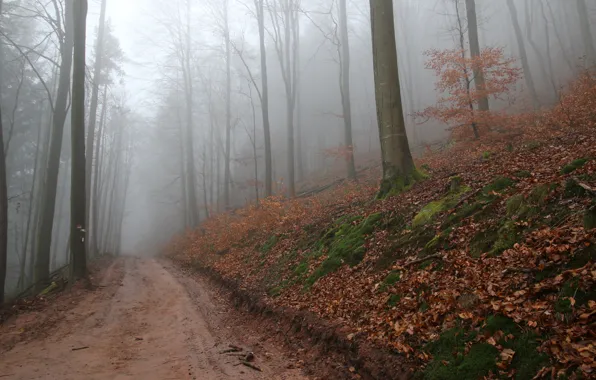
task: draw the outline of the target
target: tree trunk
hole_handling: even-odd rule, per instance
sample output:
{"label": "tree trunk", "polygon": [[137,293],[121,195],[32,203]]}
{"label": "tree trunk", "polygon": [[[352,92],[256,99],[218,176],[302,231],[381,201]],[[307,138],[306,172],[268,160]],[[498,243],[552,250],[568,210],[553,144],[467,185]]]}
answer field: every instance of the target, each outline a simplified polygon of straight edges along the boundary
{"label": "tree trunk", "polygon": [[[296,91],[297,82],[296,81],[297,75],[296,62],[297,42],[296,38],[293,39],[292,36],[296,29],[295,20],[295,11],[293,10],[294,2],[291,0],[287,0],[285,12],[286,13],[285,30],[286,58],[286,74],[288,78],[289,87],[287,87],[287,110],[288,144],[288,192],[290,198],[295,198],[296,193],[295,188],[295,141],[294,118]],[[294,52],[294,56],[292,58],[292,52]]]}
{"label": "tree trunk", "polygon": [[65,119],[67,115],[69,89],[70,85],[70,75],[72,66],[73,36],[73,0],[67,0],[65,4],[65,12],[64,19],[65,29],[64,40],[60,42],[60,49],[61,63],[59,71],[59,81],[55,107],[46,174],[46,181],[42,198],[42,206],[40,227],[36,250],[35,275],[36,290],[42,290],[49,279],[50,252],[55,208],[58,177]]}
{"label": "tree trunk", "polygon": [[225,159],[224,182],[224,206],[227,211],[230,206],[230,186],[231,170],[230,166],[231,156],[230,146],[231,140],[231,59],[230,40],[229,27],[228,0],[224,0],[224,33],[225,43],[226,65],[226,91],[225,95],[226,109],[226,122]]}
{"label": "tree trunk", "polygon": [[349,179],[356,179],[356,172],[354,158],[354,149],[352,135],[351,93],[350,90],[350,54],[348,28],[347,8],[346,4],[347,0],[339,0],[340,42],[341,46],[340,61],[341,78],[340,87],[344,120],[344,143],[345,147],[350,153],[347,157],[347,175]]}
{"label": "tree trunk", "polygon": [[86,176],[85,182],[86,194],[86,222],[87,236],[86,245],[89,255],[92,256],[96,254],[93,244],[93,237],[96,233],[96,227],[92,222],[91,212],[93,211],[91,207],[93,163],[94,157],[94,151],[93,147],[95,138],[95,134],[98,105],[99,88],[101,80],[101,76],[104,45],[105,24],[107,0],[102,0],[96,48],[95,51],[95,58],[94,71],[92,83],[92,89],[89,118],[89,124],[87,136]]}
{"label": "tree trunk", "polygon": [[73,9],[74,23],[74,49],[72,95],[71,126],[71,192],[70,243],[72,258],[72,271],[74,279],[82,279],[87,277],[86,254],[86,244],[85,240],[86,234],[86,192],[85,188],[86,182],[85,172],[86,168],[85,157],[85,63],[86,53],[85,48],[86,36],[87,0],[75,0]]}
{"label": "tree trunk", "polygon": [[28,253],[28,245],[31,229],[31,224],[34,206],[35,206],[36,185],[38,174],[38,168],[40,148],[42,135],[41,133],[44,120],[45,109],[43,106],[40,117],[40,122],[38,127],[36,145],[36,149],[34,161],[34,167],[32,176],[33,178],[30,193],[30,199],[24,240],[23,245],[19,279],[17,288],[22,291],[25,287],[25,280],[26,264]]}
{"label": "tree trunk", "polygon": [[97,136],[97,142],[94,146],[94,155],[96,162],[95,166],[93,168],[93,176],[94,180],[92,186],[91,203],[92,201],[91,218],[91,227],[93,231],[89,237],[91,249],[90,255],[93,254],[98,254],[98,242],[99,230],[98,226],[99,218],[99,210],[100,200],[99,187],[101,172],[100,168],[103,159],[100,154],[100,148],[102,145],[102,139],[107,111],[107,92],[108,90],[107,85],[104,85],[104,91],[102,103],[102,111]]}
{"label": "tree trunk", "polygon": [[381,149],[383,175],[380,189],[379,197],[383,197],[394,192],[398,192],[416,179],[416,171],[409,147],[406,132],[401,98],[397,59],[397,54],[392,2],[384,0],[370,0],[373,55],[377,115]]}
{"label": "tree trunk", "polygon": [[[472,57],[480,57],[480,48],[478,30],[478,25],[476,9],[476,0],[466,0],[466,4],[470,50]],[[478,67],[473,68],[475,88],[479,93],[483,93],[485,86],[484,74],[482,68]],[[487,96],[484,96],[479,99],[479,111],[489,111],[489,101]]]}
{"label": "tree trunk", "polygon": [[193,229],[198,223],[199,215],[199,211],[196,193],[196,177],[194,157],[193,124],[193,88],[191,62],[191,48],[190,7],[191,1],[187,0],[187,13],[186,54],[185,64],[186,66],[185,72],[186,95],[186,108],[187,134],[186,139],[187,181],[187,190],[190,225]]}
{"label": "tree trunk", "polygon": [[507,4],[514,28],[519,50],[520,57],[524,74],[525,81],[532,99],[534,108],[539,109],[540,105],[528,59],[521,27],[519,22],[517,10],[513,0],[507,0]]}
{"label": "tree trunk", "polygon": [[[5,283],[7,270],[8,238],[8,204],[7,185],[6,164],[6,160],[4,152],[4,141],[2,119],[2,114],[0,109],[0,305],[4,304]],[[1,21],[2,4],[2,0],[0,0],[0,19]],[[1,61],[0,65],[4,65]],[[4,57],[0,54],[2,58]]]}
{"label": "tree trunk", "polygon": [[263,124],[265,156],[265,196],[267,197],[273,195],[272,177],[273,179],[272,168],[272,157],[269,112],[269,102],[268,79],[267,63],[265,41],[264,12],[264,0],[255,0],[255,4],[257,11],[257,15],[259,35],[261,65],[262,93],[262,99],[261,104]]}
{"label": "tree trunk", "polygon": [[577,8],[579,15],[580,26],[586,57],[588,61],[588,66],[595,65],[596,63],[596,49],[594,43],[593,37],[591,32],[588,8],[585,0],[577,0]]}

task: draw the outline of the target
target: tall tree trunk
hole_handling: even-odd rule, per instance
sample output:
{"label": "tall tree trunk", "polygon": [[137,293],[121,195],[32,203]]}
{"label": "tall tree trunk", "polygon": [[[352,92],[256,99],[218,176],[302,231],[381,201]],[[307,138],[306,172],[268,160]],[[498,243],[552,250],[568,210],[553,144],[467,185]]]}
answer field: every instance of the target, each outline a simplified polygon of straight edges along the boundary
{"label": "tall tree trunk", "polygon": [[522,31],[519,21],[517,9],[513,0],[507,0],[507,4],[514,28],[516,38],[518,45],[520,57],[524,74],[525,81],[532,99],[534,108],[537,109],[541,106],[538,97],[531,70],[529,63]]}
{"label": "tall tree trunk", "polygon": [[228,0],[224,0],[224,35],[225,43],[226,65],[226,90],[225,94],[226,110],[226,125],[225,156],[224,185],[224,204],[226,211],[230,206],[230,186],[231,170],[230,166],[231,156],[231,94],[231,55],[229,25]]}
{"label": "tall tree trunk", "polygon": [[32,176],[33,178],[30,193],[30,198],[24,242],[23,243],[22,256],[18,286],[17,286],[19,290],[24,290],[26,273],[25,272],[26,264],[28,253],[28,244],[30,236],[33,211],[35,205],[36,187],[38,172],[39,155],[42,143],[41,138],[42,137],[41,133],[44,120],[45,108],[42,107],[40,118],[40,122],[38,127],[36,145],[36,149],[34,161],[34,167]]}
{"label": "tall tree trunk", "polygon": [[588,9],[587,5],[585,0],[576,0],[577,4],[577,8],[579,15],[580,26],[586,57],[590,66],[596,64],[596,49],[591,31]]}
{"label": "tall tree trunk", "polygon": [[85,157],[85,96],[86,22],[88,5],[86,0],[75,0],[73,9],[75,38],[74,45],[71,123],[71,193],[70,242],[72,257],[72,271],[74,279],[86,278],[87,274],[85,241],[86,233],[86,192],[85,188],[86,180],[85,172],[86,168]]}
{"label": "tall tree trunk", "polygon": [[91,250],[90,254],[98,254],[98,238],[99,230],[98,226],[99,218],[99,206],[100,199],[99,188],[101,172],[100,168],[103,158],[100,154],[100,150],[107,111],[107,95],[108,89],[107,85],[104,85],[104,90],[102,102],[102,109],[97,136],[97,142],[94,146],[94,155],[96,163],[93,169],[93,176],[94,180],[92,186],[91,203],[92,201],[91,218],[91,226],[93,230],[89,239],[90,241]]}
{"label": "tall tree trunk", "polygon": [[185,155],[184,132],[181,119],[177,110],[177,122],[179,127],[180,147],[180,171],[181,207],[182,227],[185,229],[189,227],[188,199],[187,194],[187,177],[185,167]]}
{"label": "tall tree trunk", "polygon": [[340,63],[341,77],[340,88],[344,121],[344,143],[345,147],[350,153],[347,157],[347,175],[349,179],[356,179],[356,172],[354,158],[354,150],[352,134],[351,92],[350,89],[350,54],[348,28],[347,5],[347,0],[339,0],[340,39],[341,50],[340,57]]}
{"label": "tall tree trunk", "polygon": [[102,0],[95,53],[95,58],[94,71],[92,83],[92,89],[89,118],[89,124],[87,136],[86,176],[85,184],[86,192],[86,218],[87,238],[86,243],[87,251],[91,257],[96,254],[93,244],[93,237],[96,233],[96,227],[92,222],[91,214],[93,211],[91,206],[92,198],[92,181],[94,153],[93,144],[94,144],[98,105],[99,90],[100,84],[104,50],[104,44],[105,24],[107,0]]}
{"label": "tall tree trunk", "polygon": [[272,171],[272,157],[269,112],[269,102],[268,79],[267,63],[265,41],[264,10],[264,0],[255,0],[255,4],[257,12],[257,16],[259,33],[260,55],[261,62],[262,98],[261,104],[263,125],[265,152],[265,196],[271,196],[273,192],[272,180],[273,176]]}
{"label": "tall tree trunk", "polygon": [[[287,102],[288,153],[288,191],[290,198],[295,198],[296,193],[295,186],[295,139],[294,116],[296,101],[297,74],[296,57],[296,53],[298,49],[297,45],[297,41],[295,33],[297,27],[295,24],[297,17],[293,8],[295,4],[293,0],[286,0],[285,19],[285,33],[286,57],[285,61],[286,65],[286,71],[289,85],[288,89]],[[292,52],[294,53],[292,58]]]}
{"label": "tall tree trunk", "polygon": [[61,62],[59,72],[59,81],[53,118],[53,122],[46,174],[46,181],[42,198],[42,204],[41,218],[36,250],[35,275],[36,290],[42,290],[49,279],[50,252],[56,200],[57,185],[64,128],[67,113],[71,71],[73,56],[73,0],[66,0],[65,7],[64,23],[65,27],[64,40],[60,42],[60,50]]}
{"label": "tall tree trunk", "polygon": [[185,75],[186,93],[186,102],[187,134],[186,138],[187,172],[187,190],[190,226],[194,227],[198,224],[199,214],[199,210],[196,193],[196,175],[194,158],[193,119],[193,82],[191,63],[191,29],[190,25],[191,7],[191,1],[187,0],[187,19],[186,42],[186,55],[185,59],[186,71]]}
{"label": "tall tree trunk", "polygon": [[[0,109],[0,305],[4,304],[5,283],[7,270],[8,236],[8,206],[7,185],[6,162],[4,151],[4,141],[2,119],[2,114]],[[2,9],[2,0],[0,0],[0,19],[1,21]],[[0,61],[0,70],[2,67],[4,61]],[[0,58],[4,58],[0,53]]]}
{"label": "tall tree trunk", "polygon": [[384,0],[370,0],[373,55],[375,86],[379,133],[381,147],[383,175],[379,194],[380,198],[393,192],[400,191],[415,179],[416,171],[409,147],[405,126],[400,89],[397,54],[392,2]]}
{"label": "tall tree trunk", "polygon": [[[472,57],[480,57],[480,50],[477,15],[476,8],[476,0],[466,0],[466,4],[470,50]],[[479,93],[483,93],[485,86],[484,72],[481,67],[476,67],[473,69],[474,77],[474,81],[476,89]],[[479,111],[489,111],[489,100],[487,96],[484,96],[479,99]]]}

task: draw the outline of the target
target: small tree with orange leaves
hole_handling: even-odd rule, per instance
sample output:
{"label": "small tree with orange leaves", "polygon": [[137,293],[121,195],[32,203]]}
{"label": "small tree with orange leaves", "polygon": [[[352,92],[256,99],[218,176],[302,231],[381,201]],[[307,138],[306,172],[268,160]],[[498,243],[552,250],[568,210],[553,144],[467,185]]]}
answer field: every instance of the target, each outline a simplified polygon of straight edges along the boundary
{"label": "small tree with orange leaves", "polygon": [[[515,66],[515,59],[505,57],[502,48],[489,47],[482,50],[478,57],[469,57],[464,50],[453,49],[441,50],[432,49],[424,53],[429,57],[425,68],[434,70],[437,76],[436,88],[439,93],[437,104],[418,113],[417,116],[427,119],[435,119],[450,125],[456,138],[466,138],[471,131],[476,139],[491,130],[491,126],[502,120],[502,113],[493,111],[480,111],[478,105],[481,99],[486,98],[499,99],[510,93],[517,82],[522,76],[522,70]],[[474,85],[474,72],[483,72],[485,81],[483,88],[477,89]]]}

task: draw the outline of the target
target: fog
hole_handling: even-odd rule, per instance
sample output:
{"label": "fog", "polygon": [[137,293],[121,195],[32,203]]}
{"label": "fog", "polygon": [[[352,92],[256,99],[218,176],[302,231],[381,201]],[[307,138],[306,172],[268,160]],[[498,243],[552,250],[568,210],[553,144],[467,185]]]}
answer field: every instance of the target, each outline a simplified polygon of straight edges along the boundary
{"label": "fog", "polygon": [[[264,90],[257,6],[260,0],[107,0],[100,75],[95,72],[102,1],[90,0],[87,21],[87,116],[90,120],[93,89],[98,87],[92,182],[91,248],[97,253],[155,255],[176,234],[195,227],[214,213],[240,208],[267,195],[265,123],[262,110]],[[268,84],[268,115],[270,131],[272,195],[291,196],[294,176],[295,194],[349,175],[344,152],[352,150],[356,171],[380,164],[380,151],[376,113],[369,2],[365,0],[347,0],[347,13],[352,149],[346,143],[342,74],[345,63],[338,0],[264,0],[263,22]],[[47,181],[45,175],[61,57],[58,51],[65,0],[4,0],[2,10],[2,113],[8,174],[9,218],[8,293],[22,290],[32,282],[37,246],[37,224],[45,204],[40,193]],[[514,5],[529,69],[507,97],[490,100],[491,108],[513,113],[530,109],[534,103],[545,108],[557,102],[560,90],[593,59],[596,3],[586,0],[475,0],[480,47],[499,47],[521,67],[520,45],[511,14]],[[394,0],[396,35],[402,96],[411,151],[416,155],[450,140],[449,126],[431,120],[423,122],[413,114],[437,103],[436,73],[426,68],[428,49],[460,49],[460,32],[464,34],[464,48],[469,51],[466,0]],[[70,118],[66,119],[62,146],[51,242],[51,271],[62,267],[69,261],[69,200]],[[293,144],[289,145],[289,124],[293,129]],[[528,76],[536,89],[528,89]]]}

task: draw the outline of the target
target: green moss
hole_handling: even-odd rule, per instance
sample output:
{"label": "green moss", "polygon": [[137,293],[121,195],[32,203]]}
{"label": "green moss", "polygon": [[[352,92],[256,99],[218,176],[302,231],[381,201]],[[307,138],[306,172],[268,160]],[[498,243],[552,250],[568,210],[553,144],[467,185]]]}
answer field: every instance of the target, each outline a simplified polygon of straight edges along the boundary
{"label": "green moss", "polygon": [[496,362],[499,352],[495,347],[485,343],[477,343],[472,345],[468,353],[465,355],[465,344],[473,340],[474,334],[467,334],[460,328],[453,328],[442,333],[438,340],[427,345],[426,349],[433,355],[433,359],[425,369],[423,375],[423,379],[434,380],[444,380],[477,379],[487,375],[491,371],[497,371]]}
{"label": "green moss", "polygon": [[515,184],[515,182],[513,179],[506,177],[497,177],[493,182],[486,186],[482,189],[482,193],[487,195],[491,193],[492,192],[496,192],[498,193],[503,191],[507,189]]}
{"label": "green moss", "polygon": [[306,281],[306,286],[311,286],[320,278],[339,269],[342,265],[346,264],[354,266],[361,262],[364,257],[365,253],[364,243],[367,235],[371,234],[377,226],[382,218],[382,214],[376,213],[370,215],[359,223],[346,223],[334,228],[323,236],[324,241],[318,245],[328,247],[327,258]]}
{"label": "green moss", "polygon": [[425,250],[434,250],[439,244],[442,239],[442,235],[440,234],[438,234],[425,245]]}
{"label": "green moss", "polygon": [[397,305],[401,299],[401,295],[397,294],[391,294],[387,302],[387,306],[389,307],[393,307]]}
{"label": "green moss", "polygon": [[491,315],[487,317],[484,325],[485,330],[492,334],[496,333],[498,331],[502,331],[506,335],[511,334],[516,335],[520,334],[520,329],[518,325],[512,319],[499,314]]}
{"label": "green moss", "polygon": [[385,250],[375,265],[375,270],[382,270],[386,269],[398,259],[403,258],[405,252],[409,252],[412,250],[416,250],[420,247],[423,247],[435,237],[435,232],[431,229],[422,226],[408,230],[404,224],[399,231],[395,231],[395,235],[397,237],[389,249]]}
{"label": "green moss", "polygon": [[578,184],[578,182],[573,179],[568,179],[566,182],[564,191],[563,196],[566,198],[583,197],[587,195],[587,191],[582,187]]}
{"label": "green moss", "polygon": [[541,184],[543,185],[536,186],[531,192],[528,197],[528,201],[534,204],[540,205],[544,204],[550,194],[557,186],[557,184]]}
{"label": "green moss", "polygon": [[391,287],[392,286],[399,281],[401,277],[401,273],[398,271],[393,271],[388,274],[388,275],[383,281],[379,287],[379,291],[383,292],[387,290],[387,288]]}
{"label": "green moss", "polygon": [[414,218],[412,222],[412,227],[418,227],[426,224],[432,221],[437,214],[448,210],[456,206],[462,195],[470,191],[470,187],[463,186],[454,191],[453,190],[446,196],[439,200],[431,202],[423,207],[420,211]]}
{"label": "green moss", "polygon": [[488,160],[490,159],[492,154],[488,151],[484,151],[482,154],[483,161],[484,160]]}
{"label": "green moss", "polygon": [[262,254],[266,254],[276,245],[279,240],[279,236],[275,235],[272,235],[259,249],[259,250]]}
{"label": "green moss", "polygon": [[475,235],[472,239],[470,243],[470,253],[472,257],[478,258],[483,254],[490,251],[494,243],[498,238],[498,230],[489,229],[489,230],[482,231]]}
{"label": "green moss", "polygon": [[525,170],[521,170],[514,173],[514,176],[518,178],[529,178],[532,176],[531,172]]}
{"label": "green moss", "polygon": [[294,275],[297,276],[301,276],[307,273],[309,267],[307,262],[303,261],[294,269]]}
{"label": "green moss", "polygon": [[506,203],[506,207],[507,215],[510,216],[514,215],[517,213],[524,203],[524,197],[522,194],[518,194],[513,196],[508,199]]}
{"label": "green moss", "polygon": [[564,174],[569,174],[582,167],[588,162],[588,158],[580,158],[582,159],[577,159],[573,161],[569,164],[565,166],[561,169],[561,173]]}
{"label": "green moss", "polygon": [[500,228],[496,229],[491,229],[480,232],[473,237],[470,243],[470,253],[472,257],[480,257],[482,254],[487,253],[492,256],[498,256],[506,250],[512,248],[516,242],[520,239],[523,230],[510,220],[507,220],[502,223]]}
{"label": "green moss", "polygon": [[505,336],[512,334],[514,339],[501,339],[498,343],[504,347],[512,349],[515,353],[510,367],[516,370],[516,379],[531,379],[548,361],[548,356],[542,353],[537,350],[540,345],[537,336],[531,332],[526,332],[510,318],[500,315],[492,315],[487,317],[485,324],[485,330],[492,335],[498,331],[502,331]]}
{"label": "green moss", "polygon": [[389,179],[383,179],[381,182],[379,191],[377,195],[377,199],[382,199],[400,194],[405,191],[409,190],[415,183],[427,178],[427,174],[420,170],[415,168],[411,174],[407,176],[399,175],[393,178]]}

